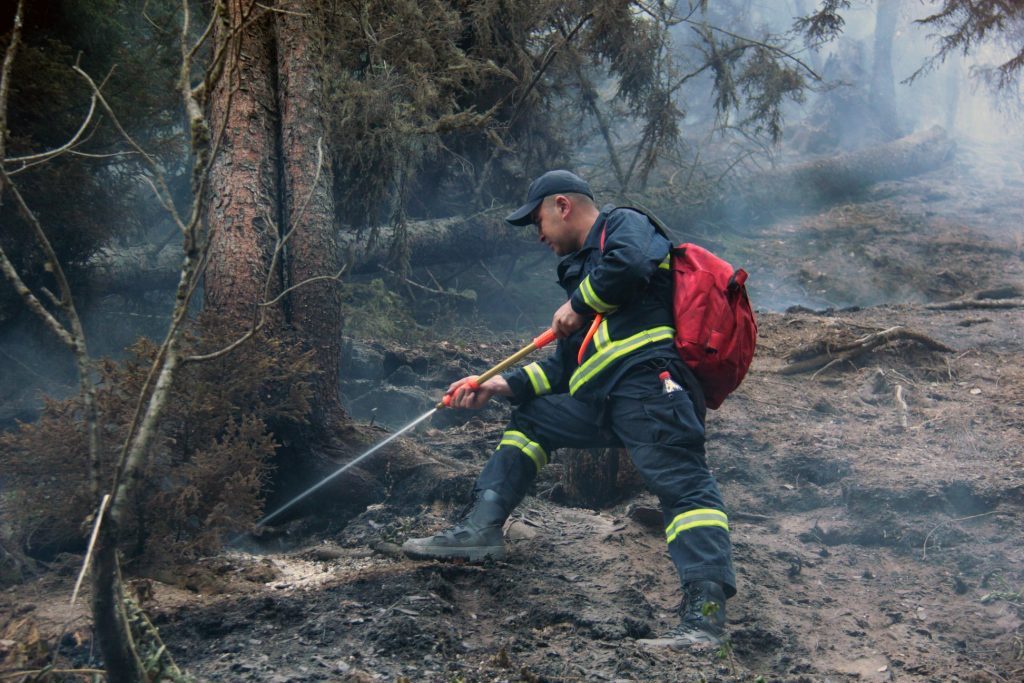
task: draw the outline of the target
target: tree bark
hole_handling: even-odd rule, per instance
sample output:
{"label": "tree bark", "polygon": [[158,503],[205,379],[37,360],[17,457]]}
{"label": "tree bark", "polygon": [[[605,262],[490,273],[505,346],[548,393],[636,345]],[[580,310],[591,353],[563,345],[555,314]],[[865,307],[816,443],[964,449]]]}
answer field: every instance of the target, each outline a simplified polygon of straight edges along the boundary
{"label": "tree bark", "polygon": [[[252,324],[257,304],[262,301],[280,221],[280,203],[279,158],[277,140],[277,104],[274,88],[273,26],[271,17],[252,0],[228,0],[227,5],[229,25],[233,27],[246,26],[234,37],[232,49],[238,59],[229,59],[229,67],[211,97],[210,121],[226,121],[221,148],[211,169],[205,222],[210,233],[210,254],[204,282],[204,307],[237,327],[240,334]],[[280,278],[275,272],[271,279],[273,297],[280,289]],[[267,312],[272,323],[282,318],[275,308]]]}
{"label": "tree bark", "polygon": [[[277,5],[281,12],[276,14],[277,81],[284,194],[284,215],[289,236],[285,271],[289,287],[313,278],[337,274],[342,266],[341,253],[336,236],[332,170],[329,158],[322,148],[325,126],[318,65],[324,53],[320,42],[324,30],[315,26],[317,15],[311,15],[309,3],[298,0],[286,0]],[[328,414],[340,414],[339,390],[342,320],[340,292],[336,281],[323,280],[300,287],[291,292],[286,302],[286,316],[292,327],[313,352],[320,372],[314,385],[314,423],[322,423]]]}
{"label": "tree bark", "polygon": [[130,626],[124,620],[118,608],[122,603],[121,586],[117,564],[117,529],[108,517],[107,523],[102,526],[94,552],[92,575],[92,610],[97,638],[101,649],[108,678],[111,683],[132,683],[143,680],[143,673],[129,646],[126,634],[130,633]]}

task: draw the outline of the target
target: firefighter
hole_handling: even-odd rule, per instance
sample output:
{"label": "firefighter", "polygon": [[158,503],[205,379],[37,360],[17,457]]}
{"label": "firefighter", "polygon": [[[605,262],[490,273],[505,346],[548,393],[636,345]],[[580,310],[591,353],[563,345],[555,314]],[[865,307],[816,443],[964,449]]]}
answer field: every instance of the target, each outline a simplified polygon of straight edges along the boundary
{"label": "firefighter", "polygon": [[[475,387],[470,376],[452,384],[452,407],[481,408],[494,396],[508,397],[514,407],[509,425],[474,485],[472,506],[458,523],[430,537],[408,539],[402,549],[414,559],[505,559],[503,524],[557,448],[624,447],[650,490],[658,496],[666,524],[667,551],[678,572],[684,593],[679,625],[660,638],[639,641],[647,647],[683,647],[720,644],[724,635],[726,599],[736,594],[727,517],[719,489],[706,463],[704,426],[705,406],[699,385],[674,348],[671,273],[669,269],[670,243],[642,213],[625,208],[597,207],[588,183],[568,170],[554,170],[539,176],[529,187],[526,203],[505,219],[514,226],[536,225],[540,241],[559,255],[558,278],[569,299],[554,312],[551,327],[560,341],[551,357],[495,377]],[[599,313],[603,318],[590,343],[580,352],[590,321]]]}

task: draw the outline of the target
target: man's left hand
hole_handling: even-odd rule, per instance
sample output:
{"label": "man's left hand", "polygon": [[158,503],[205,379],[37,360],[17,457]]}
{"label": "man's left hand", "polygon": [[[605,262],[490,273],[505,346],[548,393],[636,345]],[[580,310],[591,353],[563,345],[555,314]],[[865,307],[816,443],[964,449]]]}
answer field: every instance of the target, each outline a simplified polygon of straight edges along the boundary
{"label": "man's left hand", "polygon": [[584,326],[586,318],[573,310],[570,301],[566,301],[554,314],[551,327],[558,339],[564,339],[576,330]]}

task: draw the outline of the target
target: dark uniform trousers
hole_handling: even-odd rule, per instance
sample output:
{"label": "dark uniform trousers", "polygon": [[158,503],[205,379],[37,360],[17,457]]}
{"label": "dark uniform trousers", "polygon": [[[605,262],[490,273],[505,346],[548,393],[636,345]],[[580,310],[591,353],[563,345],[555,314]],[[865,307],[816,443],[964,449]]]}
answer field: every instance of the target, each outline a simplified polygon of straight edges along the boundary
{"label": "dark uniform trousers", "polygon": [[[712,580],[723,584],[728,598],[736,593],[727,520],[718,486],[707,466],[703,420],[686,390],[664,393],[657,368],[645,363],[630,370],[617,383],[601,409],[564,394],[546,395],[531,399],[515,409],[499,446],[487,462],[476,483],[476,491],[491,489],[500,495],[510,510],[522,500],[533,480],[556,448],[585,448],[624,447],[650,490],[659,497],[665,522],[669,553],[683,583],[698,580]],[[682,373],[673,368],[674,377]]]}

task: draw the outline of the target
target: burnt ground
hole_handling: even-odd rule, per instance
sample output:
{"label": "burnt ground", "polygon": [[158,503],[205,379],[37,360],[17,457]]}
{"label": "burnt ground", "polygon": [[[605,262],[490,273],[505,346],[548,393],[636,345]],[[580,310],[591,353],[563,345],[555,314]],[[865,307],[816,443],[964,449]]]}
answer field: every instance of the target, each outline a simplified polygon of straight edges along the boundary
{"label": "burnt ground", "polygon": [[[727,605],[731,647],[697,653],[645,653],[634,641],[672,625],[679,592],[650,494],[632,491],[612,507],[594,510],[565,506],[557,457],[506,526],[510,559],[481,566],[410,561],[397,555],[395,542],[439,528],[457,515],[471,481],[502,430],[508,408],[497,405],[476,415],[443,415],[398,443],[402,454],[430,460],[430,481],[412,474],[388,486],[381,500],[347,523],[313,533],[301,521],[278,531],[291,539],[281,551],[233,552],[131,582],[178,664],[200,680],[247,681],[758,681],[1024,681],[1024,323],[1022,307],[937,309],[927,305],[990,290],[989,296],[1020,299],[1024,276],[1024,172],[1016,154],[970,178],[983,147],[964,148],[953,165],[924,176],[875,188],[870,197],[812,216],[788,217],[744,238],[756,305],[795,306],[784,312],[761,310],[759,354],[745,384],[708,421],[708,454],[729,508],[740,594]],[[87,619],[65,605],[81,558],[66,556],[35,581],[0,593],[0,652],[6,666],[24,665],[49,648],[62,624],[69,623],[62,650],[80,667],[94,661]],[[453,368],[484,368],[524,342],[448,344],[414,350],[398,344],[368,343],[366,357],[388,357],[420,372],[389,380],[390,402],[438,395]],[[801,349],[824,348],[899,325],[949,347],[940,351],[912,338],[889,342],[848,360],[794,375],[780,372]]]}

